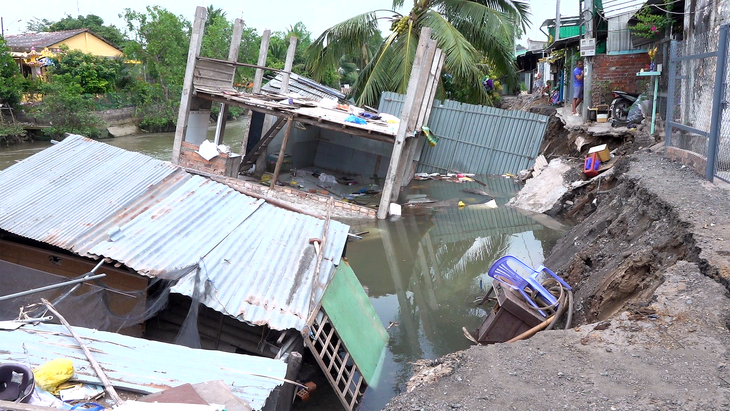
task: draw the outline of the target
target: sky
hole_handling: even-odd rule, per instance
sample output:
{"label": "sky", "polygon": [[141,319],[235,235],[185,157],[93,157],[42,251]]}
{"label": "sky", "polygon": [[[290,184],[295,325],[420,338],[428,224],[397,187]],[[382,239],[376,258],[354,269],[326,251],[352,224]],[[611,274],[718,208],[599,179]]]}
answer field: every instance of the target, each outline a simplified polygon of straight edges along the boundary
{"label": "sky", "polygon": [[[24,33],[28,21],[34,18],[56,21],[67,15],[73,16],[94,14],[103,18],[106,24],[112,24],[124,30],[124,21],[117,16],[126,8],[138,11],[144,11],[147,5],[157,4],[192,21],[196,6],[212,6],[225,10],[229,19],[243,18],[247,26],[257,29],[260,34],[266,27],[274,31],[282,31],[301,20],[312,33],[314,39],[327,28],[345,19],[357,14],[377,9],[391,9],[392,0],[375,0],[363,1],[341,0],[196,0],[125,0],[121,2],[92,0],[37,0],[30,2],[15,0],[0,0],[0,16],[4,18],[5,35]],[[529,0],[532,11],[532,25],[522,38],[545,40],[545,36],[539,31],[540,24],[545,20],[555,17],[555,0]],[[561,15],[566,16],[578,15],[578,0],[561,0]],[[407,7],[412,1],[405,1]]]}

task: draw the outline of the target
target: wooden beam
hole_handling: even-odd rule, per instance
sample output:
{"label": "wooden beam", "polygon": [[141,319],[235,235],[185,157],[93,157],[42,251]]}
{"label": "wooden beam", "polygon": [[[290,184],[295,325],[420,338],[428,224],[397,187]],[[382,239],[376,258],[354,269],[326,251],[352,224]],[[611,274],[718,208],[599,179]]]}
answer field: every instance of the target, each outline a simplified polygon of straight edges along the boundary
{"label": "wooden beam", "polygon": [[272,190],[275,186],[279,176],[284,159],[285,155],[285,151],[288,140],[290,136],[293,123],[293,117],[288,117],[285,132],[277,161],[275,168],[274,174],[272,178],[270,187]]}
{"label": "wooden beam", "polygon": [[404,147],[409,121],[416,99],[419,79],[427,44],[430,39],[431,29],[425,26],[421,31],[419,40],[407,89],[406,97],[401,115],[401,121],[397,132],[386,178],[383,189],[381,193],[381,199],[377,215],[378,220],[386,218],[391,200],[398,169],[401,159],[401,155]]}
{"label": "wooden beam", "polygon": [[58,408],[54,407],[45,406],[28,404],[22,403],[17,403],[8,401],[0,400],[0,409],[4,410],[19,411],[58,411]]}
{"label": "wooden beam", "polygon": [[198,57],[198,61],[208,61],[220,63],[238,67],[245,67],[271,71],[284,73],[286,70],[269,67],[263,65],[242,63],[235,61],[230,61],[218,59],[206,57]]}
{"label": "wooden beam", "polygon": [[197,96],[202,99],[220,102],[245,108],[249,110],[280,117],[283,116],[292,116],[295,121],[305,124],[358,136],[389,143],[394,143],[394,137],[388,134],[383,134],[377,131],[371,130],[367,130],[352,126],[343,125],[339,123],[331,122],[325,120],[302,116],[297,114],[290,110],[276,110],[264,108],[256,105],[247,104],[232,98],[227,98],[209,94],[202,92],[198,92]]}
{"label": "wooden beam", "polygon": [[[228,59],[231,62],[237,62],[239,53],[243,29],[243,20],[239,19],[235,19],[231,43],[230,45]],[[224,135],[228,112],[228,105],[221,103],[214,141],[217,146],[223,142]],[[232,87],[235,80],[235,70],[230,86]]]}
{"label": "wooden beam", "polygon": [[[270,29],[265,29],[261,38],[261,43],[258,61],[258,66],[263,66],[265,63],[267,58],[271,31]],[[241,148],[241,156],[245,158],[249,137],[253,113],[250,109],[247,114],[247,118],[243,128],[243,134]],[[261,68],[257,68],[254,79],[254,84],[252,92],[256,94],[260,93],[262,85],[264,70]]]}
{"label": "wooden beam", "polygon": [[73,337],[77,342],[84,353],[93,369],[102,383],[105,390],[116,406],[123,404],[123,400],[119,396],[103,370],[92,354],[87,346],[64,317],[60,314],[50,302],[42,298],[41,300],[48,310],[55,315],[60,322],[65,326]]}
{"label": "wooden beam", "polygon": [[181,96],[181,100],[176,129],[171,162],[174,164],[179,164],[180,154],[183,140],[187,130],[189,117],[190,107],[193,95],[193,82],[196,60],[200,53],[205,22],[207,17],[207,8],[198,6],[196,10],[194,23],[190,41],[187,63]]}
{"label": "wooden beam", "polygon": [[290,42],[285,62],[284,71],[282,75],[281,89],[280,90],[281,94],[287,94],[288,92],[290,78],[290,74],[292,69],[294,59],[297,45],[297,37],[291,35]]}

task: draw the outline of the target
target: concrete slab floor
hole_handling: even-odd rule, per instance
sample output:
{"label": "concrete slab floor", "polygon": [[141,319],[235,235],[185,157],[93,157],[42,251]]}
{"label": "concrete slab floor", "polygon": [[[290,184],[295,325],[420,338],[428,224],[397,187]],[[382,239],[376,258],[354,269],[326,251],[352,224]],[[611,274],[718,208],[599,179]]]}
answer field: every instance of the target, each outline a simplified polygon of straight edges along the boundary
{"label": "concrete slab floor", "polygon": [[[374,208],[378,207],[380,199],[380,195],[368,195],[358,196],[348,199],[347,196],[358,192],[363,189],[380,191],[382,188],[382,179],[376,179],[372,176],[368,177],[360,175],[348,175],[315,167],[297,168],[295,177],[292,171],[281,171],[279,178],[279,182],[283,185],[295,189],[311,193],[315,192],[321,195],[331,195],[337,199],[345,199],[359,205]],[[350,185],[336,183],[327,183],[320,181],[318,177],[313,176],[314,172],[324,173],[335,177],[337,179],[348,178],[356,182]],[[273,177],[273,173],[266,172],[261,181],[266,181],[267,187],[270,183],[270,179]],[[240,177],[248,181],[260,181],[249,177]]]}

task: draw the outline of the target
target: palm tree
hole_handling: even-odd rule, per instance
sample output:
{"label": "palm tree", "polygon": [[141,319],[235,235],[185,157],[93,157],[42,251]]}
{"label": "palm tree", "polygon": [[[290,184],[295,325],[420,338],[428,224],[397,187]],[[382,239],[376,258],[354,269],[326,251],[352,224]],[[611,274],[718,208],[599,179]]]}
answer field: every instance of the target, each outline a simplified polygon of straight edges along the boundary
{"label": "palm tree", "polygon": [[405,93],[422,27],[431,27],[432,36],[446,55],[444,70],[452,75],[473,93],[480,96],[477,100],[486,101],[487,97],[479,81],[486,69],[481,63],[484,59],[490,68],[506,76],[515,76],[513,48],[514,37],[519,29],[524,29],[529,21],[528,4],[522,0],[414,0],[413,8],[406,15],[396,11],[403,6],[404,0],[393,0],[392,10],[376,10],[355,16],[326,30],[307,49],[308,69],[313,78],[321,79],[326,71],[337,67],[340,57],[345,54],[358,55],[363,53],[362,46],[378,32],[378,20],[391,21],[390,34],[383,40],[374,56],[361,71],[353,90],[359,104],[377,105],[381,92],[390,91]]}

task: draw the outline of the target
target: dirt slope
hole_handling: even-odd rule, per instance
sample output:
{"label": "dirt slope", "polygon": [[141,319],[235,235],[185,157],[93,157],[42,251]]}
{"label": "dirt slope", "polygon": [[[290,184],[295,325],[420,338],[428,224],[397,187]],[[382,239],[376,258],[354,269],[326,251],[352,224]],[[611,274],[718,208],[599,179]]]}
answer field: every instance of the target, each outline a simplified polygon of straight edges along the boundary
{"label": "dirt slope", "polygon": [[545,331],[528,340],[516,343],[474,347],[447,359],[452,370],[436,382],[423,384],[391,401],[387,409],[429,410],[448,409],[662,409],[730,409],[730,375],[728,358],[730,305],[726,287],[730,276],[730,206],[727,193],[658,154],[643,153],[631,156],[618,169],[621,175],[615,188],[595,197],[595,210],[554,247],[545,265],[556,270],[576,288],[576,320],[583,326],[566,331]]}

